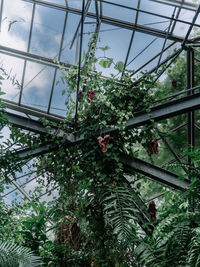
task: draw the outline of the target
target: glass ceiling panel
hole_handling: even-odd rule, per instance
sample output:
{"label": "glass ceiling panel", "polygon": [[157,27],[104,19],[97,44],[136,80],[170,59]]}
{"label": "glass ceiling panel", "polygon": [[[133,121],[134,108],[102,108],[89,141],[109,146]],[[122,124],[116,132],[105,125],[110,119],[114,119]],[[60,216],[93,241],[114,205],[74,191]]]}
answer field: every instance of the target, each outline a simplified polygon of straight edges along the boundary
{"label": "glass ceiling panel", "polygon": [[136,11],[130,9],[117,6],[109,4],[103,2],[103,16],[105,16],[118,19],[121,20],[131,22],[133,23],[135,21]]}
{"label": "glass ceiling panel", "polygon": [[24,62],[24,60],[2,54],[0,54],[0,74],[3,76],[4,80],[2,80],[2,88],[4,93],[7,93],[1,97],[5,99],[15,101],[17,102],[19,98],[22,77]]}
{"label": "glass ceiling panel", "polygon": [[0,44],[6,46],[17,49],[21,50],[26,51],[28,46],[28,40],[30,25],[32,10],[32,4],[18,0],[14,0],[16,1],[4,1],[1,25],[0,38]]}
{"label": "glass ceiling panel", "polygon": [[184,38],[190,26],[190,25],[185,24],[178,22],[177,22],[174,29],[173,34],[176,35],[180,36]]}
{"label": "glass ceiling panel", "polygon": [[71,46],[73,38],[77,28],[79,22],[81,18],[80,15],[77,15],[69,12],[68,15],[67,21],[64,38],[62,50],[61,55],[61,61],[70,63],[71,64],[75,64],[76,52],[76,40],[74,43],[72,47]]}
{"label": "glass ceiling panel", "polygon": [[135,70],[141,66],[149,60],[154,56],[161,51],[164,41],[164,39],[141,33],[137,32],[135,34],[134,40],[132,44],[128,61],[127,68],[130,69]]}
{"label": "glass ceiling panel", "polygon": [[78,9],[82,9],[82,0],[67,0],[68,4],[68,6],[74,8]]}
{"label": "glass ceiling panel", "polygon": [[68,0],[48,0],[48,2],[49,2],[61,5],[66,5],[66,1]]}
{"label": "glass ceiling panel", "polygon": [[140,9],[150,12],[155,13],[159,15],[159,14],[171,17],[173,13],[174,9],[174,8],[175,7],[164,4],[160,3],[147,0],[142,0],[141,3]]}
{"label": "glass ceiling panel", "polygon": [[95,5],[95,1],[92,1],[89,8],[88,12],[95,13],[96,13]]}
{"label": "glass ceiling panel", "polygon": [[[113,59],[115,63],[119,61],[125,61],[125,59],[127,52],[132,32],[132,31],[117,27],[116,27],[102,23],[101,26],[98,40],[97,44],[96,57],[100,59],[105,56]],[[117,75],[118,71],[114,70],[114,65],[112,64],[110,69],[106,69],[101,67],[97,63],[97,70],[102,72],[103,75],[108,76],[112,73]],[[104,47],[107,46],[111,49],[109,49],[104,53],[100,48],[100,47]]]}
{"label": "glass ceiling panel", "polygon": [[33,27],[31,42],[30,52],[38,55],[45,56],[49,58],[53,58],[58,56],[59,52],[60,43],[62,34],[65,15],[65,12],[55,9],[37,5],[36,7],[34,20]]}
{"label": "glass ceiling panel", "polygon": [[167,32],[168,28],[170,24],[170,20],[169,20],[152,15],[146,14],[139,12],[138,23],[138,24],[146,26],[157,29],[162,30]]}
{"label": "glass ceiling panel", "polygon": [[27,62],[23,89],[22,96],[22,104],[23,104],[44,110],[46,111],[47,110],[51,91],[54,74],[54,68],[50,67],[40,64],[32,62]]}
{"label": "glass ceiling panel", "polygon": [[65,116],[66,114],[65,96],[62,95],[62,90],[64,90],[64,88],[67,92],[67,86],[63,84],[60,78],[62,74],[63,73],[59,70],[58,69],[56,77],[56,81],[54,87],[53,95],[50,109],[50,113],[56,114],[60,115]]}
{"label": "glass ceiling panel", "polygon": [[[23,195],[17,190],[13,192],[3,198],[3,199],[5,202],[5,203],[9,205],[10,204],[14,201],[18,202],[19,203],[23,197]],[[5,191],[4,193],[6,193]]]}

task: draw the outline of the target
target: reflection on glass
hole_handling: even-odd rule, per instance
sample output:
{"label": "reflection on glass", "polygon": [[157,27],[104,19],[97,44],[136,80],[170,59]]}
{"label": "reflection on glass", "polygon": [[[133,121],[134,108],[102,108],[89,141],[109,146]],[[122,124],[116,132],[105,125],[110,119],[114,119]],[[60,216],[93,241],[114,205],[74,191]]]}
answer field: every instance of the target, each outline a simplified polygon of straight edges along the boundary
{"label": "reflection on glass", "polygon": [[74,37],[77,27],[82,16],[71,13],[68,13],[68,15],[64,39],[61,56],[61,61],[70,63],[71,64],[75,64],[76,53],[77,47],[76,45],[77,41],[77,37],[75,40],[72,46],[72,41]]}
{"label": "reflection on glass", "polygon": [[27,65],[25,75],[23,90],[22,99],[22,104],[23,104],[37,108],[43,110],[47,110],[49,101],[50,94],[52,86],[53,79],[54,73],[54,68],[46,66],[41,64],[30,62],[28,62]]}
{"label": "reflection on glass", "polygon": [[149,60],[154,56],[161,51],[163,45],[164,39],[141,33],[137,32],[136,31],[134,38],[131,48],[127,65],[127,69],[135,70],[141,66]]}
{"label": "reflection on glass", "polygon": [[50,113],[56,114],[64,116],[66,115],[66,109],[65,100],[66,100],[64,95],[62,95],[62,91],[65,90],[67,91],[67,86],[64,84],[62,82],[60,78],[63,75],[61,71],[58,70],[57,72],[55,85],[54,88],[52,100],[51,104]]}
{"label": "reflection on glass", "polygon": [[2,83],[1,89],[2,87],[2,91],[6,93],[3,97],[3,98],[17,102],[18,102],[20,92],[22,75],[24,63],[24,60],[2,54],[0,54],[0,74],[3,78]]}
{"label": "reflection on glass", "polygon": [[[102,23],[101,26],[98,40],[96,53],[96,57],[100,60],[105,56],[113,59],[114,63],[120,61],[124,62],[125,60],[132,31],[125,29],[120,28],[105,24]],[[109,76],[111,73],[116,74],[119,72],[114,69],[114,64],[112,64],[110,69],[104,68],[102,68],[97,62],[96,67],[97,65],[97,70],[102,72],[103,75]],[[109,49],[105,51],[102,50],[102,46],[103,48],[108,47]]]}
{"label": "reflection on glass", "polygon": [[125,21],[131,22],[133,23],[135,21],[136,11],[129,9],[105,3],[103,3],[103,16],[106,16],[114,18]]}
{"label": "reflection on glass", "polygon": [[67,0],[68,4],[68,6],[76,9],[82,9],[82,0]]}
{"label": "reflection on glass", "polygon": [[8,1],[4,1],[2,19],[1,23],[0,40],[0,44],[12,48],[25,51],[27,50],[28,43],[28,39],[30,28],[30,24],[32,12],[32,4],[20,0],[10,1],[6,0]]}
{"label": "reflection on glass", "polygon": [[64,0],[49,0],[47,1],[55,4],[63,5],[66,5],[66,1]]}
{"label": "reflection on glass", "polygon": [[53,58],[58,56],[61,39],[64,24],[65,12],[63,11],[38,5],[36,8],[33,26],[33,30],[32,34],[30,52],[39,55],[44,56],[49,58]]}

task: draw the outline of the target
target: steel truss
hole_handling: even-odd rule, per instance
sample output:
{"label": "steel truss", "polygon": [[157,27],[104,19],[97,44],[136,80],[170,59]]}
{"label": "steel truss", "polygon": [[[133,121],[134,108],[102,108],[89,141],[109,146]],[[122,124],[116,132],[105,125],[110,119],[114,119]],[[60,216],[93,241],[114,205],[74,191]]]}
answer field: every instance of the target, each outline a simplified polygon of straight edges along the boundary
{"label": "steel truss", "polygon": [[[188,144],[191,150],[194,146],[194,111],[200,108],[200,95],[197,91],[200,87],[194,87],[194,55],[192,45],[196,46],[200,45],[199,40],[189,38],[191,32],[194,27],[200,28],[196,21],[200,11],[200,7],[193,3],[183,2],[181,5],[179,0],[151,0],[151,1],[168,5],[174,7],[174,12],[172,17],[167,16],[143,10],[140,7],[140,0],[138,0],[137,8],[133,8],[103,0],[95,0],[95,13],[89,12],[91,0],[88,0],[85,6],[85,0],[82,1],[82,9],[69,8],[66,0],[66,5],[61,5],[42,0],[23,0],[23,1],[32,3],[32,15],[29,36],[27,51],[21,51],[0,45],[0,53],[20,58],[25,59],[19,100],[18,104],[11,101],[4,101],[7,109],[6,113],[10,124],[14,126],[44,135],[45,134],[57,136],[57,138],[64,137],[66,141],[66,146],[70,146],[76,143],[84,140],[85,136],[79,136],[78,131],[74,134],[68,134],[56,127],[52,127],[47,131],[43,125],[38,119],[42,117],[50,121],[58,123],[65,119],[61,116],[50,114],[50,110],[57,71],[61,64],[64,69],[68,70],[71,65],[60,61],[68,15],[71,12],[80,16],[80,21],[74,35],[71,45],[72,46],[78,34],[80,28],[80,41],[78,67],[77,93],[79,89],[81,65],[82,45],[84,22],[86,18],[91,18],[96,20],[97,26],[95,32],[99,33],[101,24],[103,23],[132,31],[132,33],[125,59],[125,64],[121,78],[123,78],[123,74],[129,58],[130,50],[134,40],[135,32],[138,32],[161,38],[163,38],[164,42],[161,51],[155,56],[137,69],[136,68],[135,74],[141,70],[155,59],[158,58],[157,66],[150,70],[150,73],[155,72],[164,64],[170,65],[183,50],[187,50],[188,73],[187,82],[187,88],[190,90],[185,90],[165,99],[171,100],[180,95],[187,92],[187,95],[178,99],[152,107],[149,113],[144,112],[136,114],[133,118],[129,119],[126,124],[126,128],[133,128],[138,127],[155,122],[181,114],[188,113]],[[58,61],[30,53],[30,48],[36,5],[40,5],[64,11],[65,16],[58,56]],[[31,61],[49,66],[54,68],[54,73],[53,80],[48,107],[46,112],[26,106],[21,103],[27,61]],[[120,159],[125,168],[149,177],[165,185],[176,189],[185,190],[191,182],[188,180],[179,180],[177,175],[175,174],[136,158],[132,158],[126,155],[121,155]],[[136,13],[136,17],[134,21],[130,22],[108,17],[103,14],[102,8],[102,4],[117,6],[123,9],[129,9]],[[33,158],[58,149],[58,145],[49,143],[51,144],[43,144],[36,148],[30,148],[21,150],[16,153],[19,160]],[[146,14],[165,19],[170,23],[166,31],[143,25],[138,24],[138,14]],[[177,7],[179,11],[183,9],[195,12],[192,22],[184,21],[174,14]],[[142,200],[137,196],[136,201],[140,215],[140,226],[149,222],[148,214],[140,207],[144,207]],[[174,30],[176,23],[182,23],[190,26],[184,38],[174,34]],[[160,62],[164,52],[169,51],[170,48],[178,43],[182,47],[168,58]],[[21,187],[15,180],[9,179],[16,187],[27,199],[31,200],[30,196]],[[3,0],[2,0],[0,12],[0,29],[2,21]],[[111,133],[117,129],[104,129],[103,133]],[[23,115],[13,114],[13,110],[19,112]],[[150,234],[153,229],[143,229]],[[166,45],[167,40],[173,41],[171,44]],[[176,160],[182,160],[175,153]],[[135,58],[146,50],[148,46],[143,50]],[[87,55],[90,56],[90,47]],[[77,111],[74,118],[76,122]],[[78,110],[76,105],[76,111]]]}

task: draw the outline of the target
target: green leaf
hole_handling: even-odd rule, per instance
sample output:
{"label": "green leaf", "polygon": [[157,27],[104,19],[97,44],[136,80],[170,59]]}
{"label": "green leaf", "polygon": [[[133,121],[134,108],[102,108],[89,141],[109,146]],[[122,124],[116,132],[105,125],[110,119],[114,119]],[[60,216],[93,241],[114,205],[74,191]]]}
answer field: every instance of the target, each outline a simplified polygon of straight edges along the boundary
{"label": "green leaf", "polygon": [[108,58],[106,59],[101,59],[99,63],[101,67],[102,66],[104,68],[110,68],[111,64],[112,64],[113,60],[112,58]]}
{"label": "green leaf", "polygon": [[101,49],[103,51],[109,50],[110,48],[110,47],[106,45],[105,47],[99,47],[99,49]]}
{"label": "green leaf", "polygon": [[119,70],[117,71],[122,72],[124,68],[124,63],[122,61],[118,61],[115,65],[114,69]]}

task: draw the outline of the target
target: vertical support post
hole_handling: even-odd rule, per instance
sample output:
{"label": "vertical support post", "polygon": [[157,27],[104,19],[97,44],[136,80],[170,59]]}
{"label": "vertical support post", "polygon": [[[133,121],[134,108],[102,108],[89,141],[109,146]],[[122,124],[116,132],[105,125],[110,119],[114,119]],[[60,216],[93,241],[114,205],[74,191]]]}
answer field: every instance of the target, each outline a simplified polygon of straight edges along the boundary
{"label": "vertical support post", "polygon": [[0,3],[0,31],[1,33],[2,20],[3,10],[4,0],[1,0]]}
{"label": "vertical support post", "polygon": [[[194,50],[191,48],[190,47],[187,51],[187,88],[191,88],[194,87]],[[191,152],[193,149],[195,144],[194,139],[194,132],[195,128],[194,117],[194,111],[190,111],[189,113],[188,111],[188,150]],[[192,212],[194,211],[195,201],[193,196],[191,196],[189,201],[190,205],[190,208]],[[188,178],[191,180],[192,176],[191,175],[191,170],[190,166],[192,165],[192,161],[190,156],[188,156],[188,161],[189,169],[188,167],[189,173],[188,172],[189,176]],[[195,94],[193,90],[188,92],[188,96],[189,95]]]}
{"label": "vertical support post", "polygon": [[[194,87],[194,52],[192,48],[189,48],[187,51],[187,87],[188,89]],[[188,114],[188,145],[189,151],[192,151],[194,147],[195,143],[194,131],[195,127],[194,120],[194,111],[190,111]],[[188,164],[191,164],[191,159],[192,158],[188,157]],[[189,90],[188,95],[194,94],[194,91],[190,91]]]}

